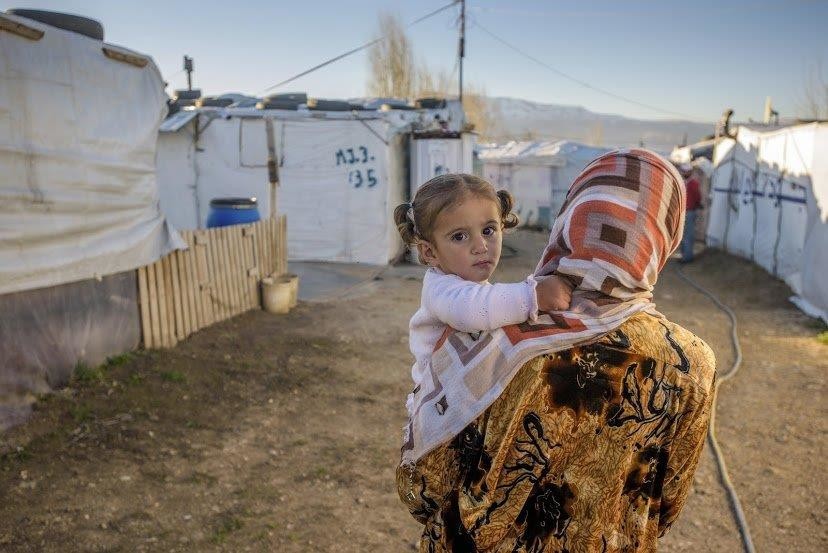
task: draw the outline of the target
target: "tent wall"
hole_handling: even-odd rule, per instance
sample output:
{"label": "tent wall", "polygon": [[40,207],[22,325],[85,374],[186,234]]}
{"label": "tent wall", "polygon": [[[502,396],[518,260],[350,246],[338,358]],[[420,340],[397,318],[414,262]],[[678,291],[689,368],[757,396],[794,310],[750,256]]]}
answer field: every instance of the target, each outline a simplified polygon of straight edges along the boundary
{"label": "tent wall", "polygon": [[160,204],[165,215],[170,224],[177,229],[194,229],[199,227],[199,208],[196,190],[195,153],[192,127],[188,127],[178,133],[159,133],[156,158],[157,178],[159,185]]}
{"label": "tent wall", "polygon": [[411,184],[410,193],[412,198],[419,186],[435,176],[448,173],[473,173],[473,151],[475,140],[475,135],[470,133],[464,133],[458,138],[420,138],[414,137],[411,141]]}
{"label": "tent wall", "polygon": [[[184,244],[169,230],[158,207],[154,157],[159,126],[166,113],[164,83],[156,66],[149,58],[79,35],[30,20],[3,14],[5,19],[44,31],[40,40],[30,40],[9,32],[0,32],[0,225],[0,294],[57,285],[122,272],[156,260],[167,251]],[[147,62],[141,67],[107,57],[104,50],[122,52]]]}
{"label": "tent wall", "polygon": [[[288,218],[288,259],[385,264],[402,249],[392,221],[392,209],[406,198],[407,186],[407,142],[394,127],[383,120],[293,118],[273,120],[274,143],[278,159],[280,185],[277,191],[277,211]],[[261,117],[201,118],[172,133],[161,133],[160,145],[167,150],[157,156],[162,209],[185,229],[204,228],[208,217],[210,200],[217,197],[252,196],[258,199],[261,218],[270,217],[270,186],[267,169],[267,138],[265,121]],[[197,124],[200,129],[197,149],[186,144],[194,135]],[[194,163],[188,163],[188,155],[194,155]],[[191,185],[195,190],[196,202],[191,191]]]}
{"label": "tent wall", "polygon": [[387,248],[385,257],[388,261],[393,260],[404,252],[405,248],[393,218],[393,212],[397,205],[409,200],[409,192],[407,184],[411,182],[410,173],[411,162],[409,154],[410,150],[410,140],[408,134],[398,133],[392,135],[389,141],[389,185],[388,198],[385,209],[386,219],[386,240]]}
{"label": "tent wall", "polygon": [[828,313],[828,286],[823,284],[828,265],[826,250],[826,207],[822,198],[828,197],[828,178],[823,160],[828,147],[828,125],[811,124],[791,127],[772,132],[759,132],[740,126],[736,139],[722,139],[715,149],[707,243],[752,260],[790,285],[793,291],[819,315],[825,317]]}
{"label": "tent wall", "polygon": [[393,227],[392,210],[404,197],[407,184],[406,174],[399,170],[400,158],[405,156],[405,144],[384,120],[321,121],[307,120],[285,122],[284,158],[281,169],[281,186],[279,191],[280,211],[288,216],[288,259],[386,264],[398,246],[398,240],[391,240]]}
{"label": "tent wall", "polygon": [[804,264],[802,274],[802,289],[799,305],[804,310],[822,318],[828,324],[828,271],[828,125],[820,123],[815,131],[813,159],[811,169],[813,200],[808,205],[808,219],[810,223],[807,230],[804,248]]}
{"label": "tent wall", "polygon": [[[267,157],[265,126],[263,120],[229,119],[218,118],[201,122],[200,136],[195,157],[196,163],[195,170],[197,182],[197,204],[200,227],[205,228],[209,216],[211,199],[221,197],[257,197],[259,213],[263,217],[269,217],[271,211],[268,175],[266,167]],[[194,122],[183,129],[194,128]]]}
{"label": "tent wall", "polygon": [[515,199],[514,210],[520,218],[521,225],[547,228],[550,224],[552,193],[552,182],[553,168],[548,166],[522,165],[512,165],[511,174],[507,184],[503,187],[511,193]]}
{"label": "tent wall", "polygon": [[587,163],[568,163],[562,166],[546,165],[534,165],[488,162],[483,165],[483,176],[497,187],[510,191],[515,199],[515,210],[520,217],[522,225],[550,228],[564,201],[570,185]]}
{"label": "tent wall", "polygon": [[[191,121],[176,131],[159,133],[156,163],[162,211],[176,228],[183,230],[205,228],[210,210],[210,200],[219,197],[257,197],[259,214],[264,218],[270,215],[270,187],[267,171],[267,150],[264,120],[233,118],[229,119],[200,117],[197,121]],[[198,135],[198,144],[194,143]]]}
{"label": "tent wall", "polygon": [[27,291],[0,295],[0,375],[0,432],[23,421],[30,411],[30,406],[36,395],[67,384],[79,359],[89,366],[96,366],[110,356],[137,348],[140,340],[140,323],[138,311],[136,271],[129,271],[104,277],[99,281],[94,279]]}
{"label": "tent wall", "polygon": [[571,183],[592,160],[610,150],[567,141],[552,142],[514,142],[482,151],[480,157],[483,164],[483,176],[497,187],[510,191],[515,199],[515,209],[521,219],[521,224],[549,228],[561,207]]}

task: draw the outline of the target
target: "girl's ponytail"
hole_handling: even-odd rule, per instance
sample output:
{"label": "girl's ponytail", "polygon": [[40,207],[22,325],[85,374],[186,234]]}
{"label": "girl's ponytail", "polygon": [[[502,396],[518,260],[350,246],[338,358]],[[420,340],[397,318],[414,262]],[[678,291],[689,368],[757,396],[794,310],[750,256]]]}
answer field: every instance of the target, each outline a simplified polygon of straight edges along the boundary
{"label": "girl's ponytail", "polygon": [[413,206],[408,203],[404,203],[397,206],[394,211],[394,220],[398,230],[405,244],[411,245],[416,243],[419,237],[418,236],[413,218],[413,216],[409,217],[409,212],[413,210]]}
{"label": "girl's ponytail", "polygon": [[500,205],[501,217],[504,230],[505,229],[510,229],[516,227],[519,223],[519,217],[512,210],[514,203],[512,195],[507,190],[499,190],[496,192]]}

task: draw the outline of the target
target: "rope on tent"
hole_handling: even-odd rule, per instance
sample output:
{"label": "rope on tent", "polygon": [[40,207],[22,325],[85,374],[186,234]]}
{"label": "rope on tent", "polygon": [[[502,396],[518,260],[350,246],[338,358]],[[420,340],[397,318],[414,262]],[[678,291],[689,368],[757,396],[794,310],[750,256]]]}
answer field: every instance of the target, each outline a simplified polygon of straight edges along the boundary
{"label": "rope on tent", "polygon": [[723,454],[716,439],[715,426],[716,404],[719,386],[724,382],[734,377],[742,364],[742,353],[738,336],[736,316],[732,310],[709,291],[698,284],[685,274],[680,267],[676,267],[676,272],[681,279],[708,298],[720,309],[728,315],[731,325],[731,336],[735,357],[732,367],[728,372],[718,377],[713,391],[713,401],[708,432],[708,441],[713,451],[715,460],[718,468],[721,482],[727,494],[729,501],[741,538],[745,553],[755,553],[750,531],[736,491],[728,473]]}

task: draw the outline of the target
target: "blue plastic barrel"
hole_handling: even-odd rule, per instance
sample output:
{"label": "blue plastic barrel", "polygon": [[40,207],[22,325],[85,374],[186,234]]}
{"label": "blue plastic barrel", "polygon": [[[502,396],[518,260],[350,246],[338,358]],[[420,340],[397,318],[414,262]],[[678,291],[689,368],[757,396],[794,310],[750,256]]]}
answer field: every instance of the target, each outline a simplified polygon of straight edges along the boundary
{"label": "blue plastic barrel", "polygon": [[256,198],[216,198],[211,200],[210,205],[210,210],[207,222],[207,227],[211,228],[250,223],[256,222],[260,220],[260,215],[257,208],[257,202]]}

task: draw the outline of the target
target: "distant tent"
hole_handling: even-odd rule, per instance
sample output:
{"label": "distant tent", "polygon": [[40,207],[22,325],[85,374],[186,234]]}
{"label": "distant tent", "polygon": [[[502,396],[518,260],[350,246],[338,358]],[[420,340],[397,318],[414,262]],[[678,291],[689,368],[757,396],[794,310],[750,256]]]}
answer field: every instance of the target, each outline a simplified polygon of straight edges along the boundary
{"label": "distant tent", "polygon": [[750,259],[787,283],[797,295],[791,299],[805,312],[828,321],[828,194],[828,123],[809,123],[769,131],[743,126],[737,128],[736,138],[722,138],[715,148],[710,211],[706,239],[708,244]]}
{"label": "distant tent", "polygon": [[610,149],[563,140],[554,142],[512,142],[492,148],[482,149],[478,157],[483,165],[483,176],[498,188],[508,190],[515,198],[515,209],[524,225],[548,228],[559,211],[570,185],[587,164]]}

